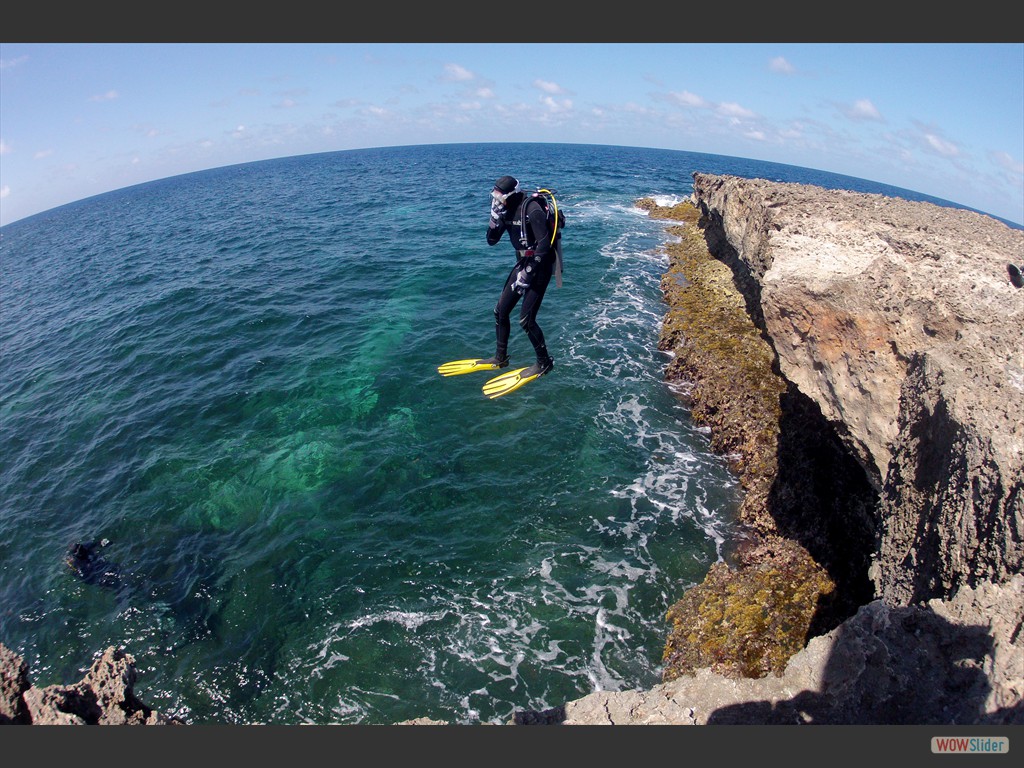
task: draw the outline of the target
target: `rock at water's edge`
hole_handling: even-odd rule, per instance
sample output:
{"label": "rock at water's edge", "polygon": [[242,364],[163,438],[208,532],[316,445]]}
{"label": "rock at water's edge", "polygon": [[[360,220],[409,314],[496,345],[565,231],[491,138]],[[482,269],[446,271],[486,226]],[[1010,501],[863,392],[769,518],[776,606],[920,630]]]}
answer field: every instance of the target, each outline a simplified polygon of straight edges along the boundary
{"label": "rock at water's edge", "polygon": [[33,687],[29,679],[27,665],[21,657],[0,643],[0,724],[51,725],[142,725],[181,724],[178,720],[156,712],[136,698],[133,688],[136,678],[134,658],[123,651],[110,647],[95,661],[81,681],[67,686],[53,685],[42,688]]}

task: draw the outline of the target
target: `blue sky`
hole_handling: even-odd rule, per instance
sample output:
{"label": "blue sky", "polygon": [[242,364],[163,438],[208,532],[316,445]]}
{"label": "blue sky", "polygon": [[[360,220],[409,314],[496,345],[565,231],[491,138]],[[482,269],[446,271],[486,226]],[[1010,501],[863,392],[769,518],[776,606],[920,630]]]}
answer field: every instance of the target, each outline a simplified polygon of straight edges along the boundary
{"label": "blue sky", "polygon": [[538,141],[658,147],[767,160],[846,174],[911,189],[1024,224],[1024,44],[1008,43],[310,43],[24,43],[0,43],[0,225],[95,194],[177,174],[257,160],[355,148],[445,142]]}

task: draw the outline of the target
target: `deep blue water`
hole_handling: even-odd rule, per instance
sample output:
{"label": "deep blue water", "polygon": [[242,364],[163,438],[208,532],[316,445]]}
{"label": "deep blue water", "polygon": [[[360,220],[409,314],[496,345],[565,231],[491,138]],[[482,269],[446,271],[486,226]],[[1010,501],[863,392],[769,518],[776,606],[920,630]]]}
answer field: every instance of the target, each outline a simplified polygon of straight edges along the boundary
{"label": "deep blue water", "polygon": [[[75,682],[105,646],[123,647],[136,658],[140,699],[194,723],[390,723],[421,715],[459,723],[505,722],[515,709],[545,709],[600,689],[647,688],[659,682],[666,610],[718,560],[739,501],[736,482],[662,378],[667,359],[656,347],[662,314],[665,226],[632,205],[643,196],[669,203],[690,195],[693,171],[753,176],[935,201],[905,190],[808,169],[678,151],[582,145],[476,144],[345,151],[246,164],[165,179],[84,200],[5,226],[0,240],[0,641],[27,659],[35,685]],[[493,306],[514,256],[508,241],[489,249],[484,240],[492,182],[508,172],[527,186],[552,188],[568,220],[564,233],[565,284],[549,289],[539,318],[556,362],[552,374],[502,399],[487,400],[480,391],[487,373],[442,379],[435,370],[442,361],[493,354]],[[121,579],[112,586],[82,581],[64,563],[70,544],[102,538]],[[512,364],[533,362],[527,338],[513,323]]]}

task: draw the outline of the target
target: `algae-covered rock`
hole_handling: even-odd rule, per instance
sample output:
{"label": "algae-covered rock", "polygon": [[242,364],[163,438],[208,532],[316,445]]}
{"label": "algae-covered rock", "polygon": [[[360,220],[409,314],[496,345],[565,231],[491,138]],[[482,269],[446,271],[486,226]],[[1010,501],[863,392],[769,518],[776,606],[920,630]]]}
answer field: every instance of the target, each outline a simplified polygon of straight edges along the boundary
{"label": "algae-covered rock", "polygon": [[789,659],[806,645],[812,621],[820,600],[834,591],[834,584],[823,569],[795,542],[775,537],[762,543],[755,563],[735,570],[721,561],[712,566],[703,583],[690,589],[666,614],[672,628],[664,650],[663,681],[669,681],[704,667],[727,677],[757,678],[782,673]]}
{"label": "algae-covered rock", "polygon": [[671,206],[661,206],[651,198],[642,198],[635,203],[636,207],[647,211],[649,218],[660,220],[674,220],[692,223],[696,223],[700,215],[699,211],[689,199]]}
{"label": "algae-covered rock", "polygon": [[732,270],[710,254],[700,225],[697,208],[687,202],[671,208],[654,208],[648,214],[653,218],[668,218],[685,222],[667,230],[680,239],[666,247],[670,262],[661,284],[667,307],[658,344],[660,350],[674,354],[664,373],[667,381],[684,386],[693,421],[711,428],[711,449],[730,457],[744,492],[739,517],[744,525],[767,534],[779,533],[774,522],[766,512],[766,499],[776,476],[780,411],[779,400],[786,388],[784,380],[774,371],[775,354],[750,316],[745,297],[736,287]]}

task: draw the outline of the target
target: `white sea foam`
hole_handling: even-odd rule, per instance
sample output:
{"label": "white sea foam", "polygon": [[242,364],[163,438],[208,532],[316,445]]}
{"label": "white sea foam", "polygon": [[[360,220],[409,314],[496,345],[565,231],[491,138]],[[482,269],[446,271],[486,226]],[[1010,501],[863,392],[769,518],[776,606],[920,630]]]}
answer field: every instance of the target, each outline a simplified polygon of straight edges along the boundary
{"label": "white sea foam", "polygon": [[391,622],[399,625],[408,630],[416,630],[425,623],[442,619],[447,615],[447,611],[431,612],[414,612],[395,610],[389,610],[364,616],[349,622],[347,626],[352,630],[382,622]]}
{"label": "white sea foam", "polygon": [[670,194],[657,194],[652,196],[652,198],[657,205],[663,207],[670,207],[674,206],[688,198],[682,196]]}

